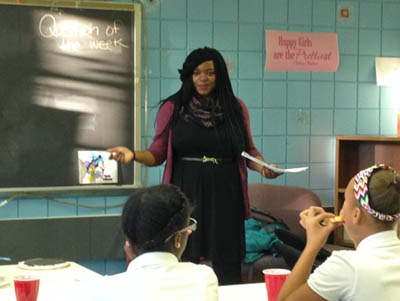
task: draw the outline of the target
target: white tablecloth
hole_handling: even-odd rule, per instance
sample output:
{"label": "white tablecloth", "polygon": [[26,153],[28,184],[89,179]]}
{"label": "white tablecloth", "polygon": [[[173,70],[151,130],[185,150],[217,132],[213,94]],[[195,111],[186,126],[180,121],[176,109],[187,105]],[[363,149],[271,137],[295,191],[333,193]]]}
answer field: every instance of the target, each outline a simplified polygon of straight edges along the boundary
{"label": "white tablecloth", "polygon": [[[38,301],[62,301],[66,300],[71,301],[71,298],[81,282],[95,280],[102,276],[84,267],[73,262],[70,262],[70,266],[62,269],[45,271],[32,271],[20,269],[17,265],[6,265],[0,266],[0,276],[7,278],[8,285],[0,287],[0,301],[16,301],[14,289],[13,277],[17,275],[35,275],[39,277],[40,281]],[[265,283],[257,283],[253,284],[229,285],[219,287],[219,300],[222,301],[267,301],[267,296]]]}
{"label": "white tablecloth", "polygon": [[267,294],[266,287],[265,283],[253,283],[249,284],[232,285],[222,286],[219,287],[219,300],[222,301],[240,301],[238,300],[245,301],[267,301],[268,299]]}
{"label": "white tablecloth", "polygon": [[13,281],[13,277],[17,275],[37,275],[40,279],[38,301],[46,301],[71,300],[68,298],[81,281],[92,280],[102,276],[84,267],[73,262],[70,262],[70,266],[62,269],[43,271],[33,271],[20,269],[17,265],[0,265],[0,276],[5,277],[8,283],[8,285],[0,287],[0,301],[16,301]]}

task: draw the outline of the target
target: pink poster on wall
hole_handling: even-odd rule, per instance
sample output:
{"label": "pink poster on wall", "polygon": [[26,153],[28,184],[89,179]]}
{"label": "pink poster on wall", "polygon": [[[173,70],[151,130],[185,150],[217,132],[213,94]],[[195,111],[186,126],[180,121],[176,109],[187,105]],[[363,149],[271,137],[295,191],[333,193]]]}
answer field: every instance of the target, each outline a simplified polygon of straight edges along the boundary
{"label": "pink poster on wall", "polygon": [[338,44],[337,33],[319,33],[297,32],[266,30],[266,60],[265,71],[316,71],[333,72],[337,71],[339,63]]}

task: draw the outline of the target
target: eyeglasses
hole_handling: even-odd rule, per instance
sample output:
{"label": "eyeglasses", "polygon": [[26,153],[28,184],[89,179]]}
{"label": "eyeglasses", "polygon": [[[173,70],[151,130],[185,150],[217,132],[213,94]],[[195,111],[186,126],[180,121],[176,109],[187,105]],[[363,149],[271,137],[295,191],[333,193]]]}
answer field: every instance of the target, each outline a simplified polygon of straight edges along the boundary
{"label": "eyeglasses", "polygon": [[187,231],[190,230],[193,232],[196,231],[197,227],[197,222],[194,218],[190,218],[188,226],[182,229],[175,232],[171,235],[165,239],[164,243],[168,242],[172,237],[178,233],[182,233]]}

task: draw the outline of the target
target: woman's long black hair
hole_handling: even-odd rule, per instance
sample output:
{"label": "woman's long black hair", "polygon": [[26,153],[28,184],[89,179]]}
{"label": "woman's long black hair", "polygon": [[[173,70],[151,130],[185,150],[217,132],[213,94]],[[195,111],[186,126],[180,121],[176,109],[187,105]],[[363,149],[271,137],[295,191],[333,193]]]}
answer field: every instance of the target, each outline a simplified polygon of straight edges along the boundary
{"label": "woman's long black hair", "polygon": [[169,127],[175,126],[182,110],[192,98],[195,92],[192,77],[193,72],[195,68],[204,62],[212,60],[214,65],[216,77],[216,81],[214,93],[224,114],[224,118],[223,127],[225,136],[230,140],[233,149],[236,156],[239,157],[242,151],[249,149],[249,139],[246,126],[244,120],[242,108],[239,102],[233,92],[227,69],[226,64],[221,54],[215,49],[204,47],[192,51],[187,57],[182,67],[179,71],[182,85],[179,91],[161,102],[163,104],[168,101],[174,102],[174,110],[169,123]]}

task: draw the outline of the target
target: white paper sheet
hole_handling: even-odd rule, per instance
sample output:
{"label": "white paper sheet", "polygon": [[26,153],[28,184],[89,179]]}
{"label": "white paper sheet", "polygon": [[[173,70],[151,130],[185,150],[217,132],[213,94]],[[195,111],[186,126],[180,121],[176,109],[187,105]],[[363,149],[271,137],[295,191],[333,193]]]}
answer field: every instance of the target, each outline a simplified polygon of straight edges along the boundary
{"label": "white paper sheet", "polygon": [[376,60],[376,77],[378,86],[390,86],[394,87],[398,86],[400,79],[400,58],[390,57],[376,57],[375,62]]}
{"label": "white paper sheet", "polygon": [[308,167],[291,168],[287,169],[283,169],[271,166],[264,162],[250,155],[246,152],[242,152],[241,155],[246,158],[259,164],[266,167],[271,170],[278,173],[296,173],[304,171],[308,169]]}

